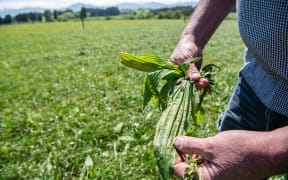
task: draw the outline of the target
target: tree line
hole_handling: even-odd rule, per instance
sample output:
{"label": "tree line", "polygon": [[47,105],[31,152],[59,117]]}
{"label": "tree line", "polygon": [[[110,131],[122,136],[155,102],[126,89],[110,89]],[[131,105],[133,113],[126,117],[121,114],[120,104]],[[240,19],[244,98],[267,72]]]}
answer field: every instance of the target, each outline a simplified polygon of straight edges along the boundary
{"label": "tree line", "polygon": [[190,6],[186,6],[184,7],[174,7],[170,8],[152,9],[144,9],[130,10],[128,9],[120,11],[118,7],[109,7],[104,9],[100,8],[86,8],[82,7],[80,11],[75,12],[69,9],[61,11],[59,10],[46,10],[42,13],[37,13],[33,12],[27,13],[20,13],[12,17],[11,15],[7,15],[4,17],[0,17],[0,24],[9,24],[15,22],[19,23],[32,22],[42,22],[67,21],[75,19],[80,18],[83,23],[83,10],[85,10],[85,17],[106,17],[106,20],[116,16],[123,19],[149,19],[153,18],[162,19],[179,19],[183,17],[190,16],[194,9],[194,7]]}
{"label": "tree line", "polygon": [[[67,9],[62,11],[60,10],[46,10],[42,13],[37,13],[33,12],[27,13],[20,13],[16,15],[13,17],[9,14],[4,17],[0,17],[0,24],[9,24],[13,22],[23,23],[24,22],[44,22],[63,21],[67,21],[73,19],[80,18],[80,15],[81,11],[75,12],[69,9]],[[116,7],[109,7],[105,9],[100,9],[85,8],[86,11],[88,15],[92,17],[101,16],[115,16],[120,15],[120,10]]]}

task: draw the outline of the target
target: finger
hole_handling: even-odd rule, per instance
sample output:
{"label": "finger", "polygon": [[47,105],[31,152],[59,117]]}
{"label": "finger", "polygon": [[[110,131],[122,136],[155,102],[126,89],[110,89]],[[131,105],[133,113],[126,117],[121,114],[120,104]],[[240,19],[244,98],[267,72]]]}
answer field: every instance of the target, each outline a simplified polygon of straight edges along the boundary
{"label": "finger", "polygon": [[198,165],[202,164],[205,160],[202,156],[197,154],[193,154],[191,158],[191,162],[193,162],[197,164]]}
{"label": "finger", "polygon": [[201,155],[197,154],[193,154],[191,158],[192,162],[193,161],[201,162],[205,160],[204,159]]}
{"label": "finger", "polygon": [[181,163],[175,164],[173,168],[173,173],[177,176],[183,179],[186,174],[185,173],[185,172],[188,167],[188,175],[189,173],[188,178],[190,179],[194,179],[198,180],[200,176],[201,177],[202,177],[200,173],[200,171],[199,171],[193,167],[190,166],[192,165],[182,162]]}
{"label": "finger", "polygon": [[193,154],[192,157],[192,159],[202,159],[202,156],[197,154]]}
{"label": "finger", "polygon": [[195,82],[195,85],[197,89],[201,89],[204,88],[209,85],[209,83],[208,79],[204,78],[199,79],[201,80]]}
{"label": "finger", "polygon": [[195,81],[199,81],[201,79],[201,75],[196,65],[195,64],[191,64],[188,69],[186,73],[187,77],[191,80]]}
{"label": "finger", "polygon": [[185,169],[189,167],[190,165],[184,162],[180,162],[180,163],[174,165],[173,170],[174,174],[179,177],[182,178],[183,178],[185,173]]}
{"label": "finger", "polygon": [[182,162],[186,162],[184,161],[183,160],[178,154],[177,156],[174,164],[176,165],[177,164]]}
{"label": "finger", "polygon": [[209,159],[208,156],[205,151],[205,139],[196,138],[185,136],[177,136],[174,140],[174,147],[179,151],[185,154],[196,154],[200,155],[205,159]]}
{"label": "finger", "polygon": [[184,153],[183,153],[177,149],[176,150],[176,151],[178,155],[179,159],[180,157],[181,162],[185,162],[186,161],[186,157]]}

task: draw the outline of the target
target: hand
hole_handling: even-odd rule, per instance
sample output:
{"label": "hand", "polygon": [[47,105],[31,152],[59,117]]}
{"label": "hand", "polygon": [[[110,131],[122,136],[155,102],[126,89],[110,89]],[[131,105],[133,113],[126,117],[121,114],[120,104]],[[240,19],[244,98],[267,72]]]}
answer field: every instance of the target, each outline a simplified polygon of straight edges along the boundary
{"label": "hand", "polygon": [[[198,57],[202,57],[202,52],[201,48],[197,47],[195,43],[193,41],[193,37],[189,36],[183,36],[180,40],[178,44],[171,55],[170,60],[172,62],[175,64],[179,65],[183,63],[185,61],[191,60],[194,58]],[[188,79],[195,81],[195,86],[198,88],[202,88],[206,87],[209,83],[207,79],[201,77],[199,70],[201,66],[202,60],[201,61],[195,64],[191,64],[186,74]]]}
{"label": "hand", "polygon": [[195,154],[201,159],[200,170],[200,176],[205,180],[244,180],[255,180],[270,176],[269,170],[275,168],[271,166],[271,159],[267,152],[269,152],[267,146],[264,146],[263,140],[266,134],[258,132],[246,131],[227,131],[219,133],[217,136],[202,139],[184,136],[179,136],[175,138],[174,145],[181,157],[176,160],[174,167],[174,173],[179,177],[184,177],[184,170],[190,165],[185,159],[185,154]]}

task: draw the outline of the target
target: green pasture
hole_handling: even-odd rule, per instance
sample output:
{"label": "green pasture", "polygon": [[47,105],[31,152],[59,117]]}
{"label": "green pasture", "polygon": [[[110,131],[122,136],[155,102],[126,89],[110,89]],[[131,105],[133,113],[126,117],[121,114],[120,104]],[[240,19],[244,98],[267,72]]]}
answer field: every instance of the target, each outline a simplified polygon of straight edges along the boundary
{"label": "green pasture", "polygon": [[[112,179],[156,179],[160,178],[153,155],[152,143],[156,124],[160,113],[156,107],[150,104],[146,110],[142,112],[142,99],[143,79],[145,74],[125,67],[119,63],[119,52],[126,52],[137,55],[148,53],[152,53],[168,59],[176,44],[185,24],[184,20],[112,20],[108,21],[102,20],[95,21],[91,20],[86,22],[83,30],[80,22],[14,24],[0,27],[0,179]],[[216,89],[219,93],[208,97],[204,103],[207,114],[204,122],[191,133],[196,136],[203,137],[215,134],[217,116],[223,111],[232,91],[237,78],[238,72],[242,65],[242,55],[244,48],[237,29],[237,23],[234,18],[229,18],[223,22],[204,50],[204,63],[214,63],[222,68],[216,79]]]}

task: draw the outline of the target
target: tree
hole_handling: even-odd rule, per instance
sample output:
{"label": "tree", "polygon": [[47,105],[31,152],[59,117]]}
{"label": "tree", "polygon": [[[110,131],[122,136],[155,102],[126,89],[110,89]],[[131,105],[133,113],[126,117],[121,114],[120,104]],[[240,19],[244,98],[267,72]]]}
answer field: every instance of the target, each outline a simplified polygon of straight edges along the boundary
{"label": "tree", "polygon": [[120,14],[120,9],[119,11],[118,7],[109,7],[105,9],[105,15],[108,16],[116,16]]}
{"label": "tree", "polygon": [[58,21],[63,22],[69,21],[69,20],[77,18],[76,17],[76,15],[72,12],[66,12],[64,13],[60,13],[62,14],[58,16]]}
{"label": "tree", "polygon": [[82,28],[84,28],[85,27],[84,22],[85,17],[86,19],[86,11],[85,7],[82,7],[80,11],[80,17],[82,24]]}
{"label": "tree", "polygon": [[42,19],[42,14],[40,13],[34,13],[30,12],[32,13],[23,13],[17,14],[14,18],[15,21],[18,22],[29,22],[29,21],[33,22],[40,21],[41,23]]}
{"label": "tree", "polygon": [[58,20],[58,14],[57,10],[53,10],[53,16],[54,20]]}
{"label": "tree", "polygon": [[6,15],[4,19],[4,24],[8,24],[12,23],[12,19],[11,15]]}
{"label": "tree", "polygon": [[105,14],[105,10],[100,8],[94,8],[96,9],[91,8],[90,9],[86,9],[87,13],[89,13],[91,17],[102,16],[106,15]]}
{"label": "tree", "polygon": [[33,23],[34,22],[38,20],[37,16],[39,16],[35,13],[29,13],[30,19]]}
{"label": "tree", "polygon": [[30,19],[30,17],[28,13],[19,13],[21,14],[17,14],[14,18],[15,21],[20,22],[28,22]]}
{"label": "tree", "polygon": [[45,10],[44,13],[44,15],[46,22],[52,22],[53,21],[52,16],[52,14],[50,10]]}

